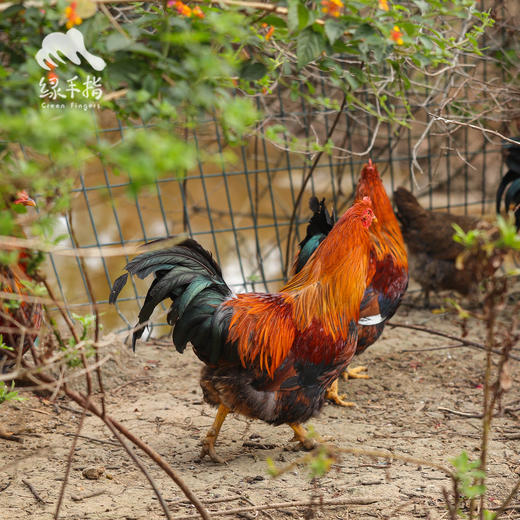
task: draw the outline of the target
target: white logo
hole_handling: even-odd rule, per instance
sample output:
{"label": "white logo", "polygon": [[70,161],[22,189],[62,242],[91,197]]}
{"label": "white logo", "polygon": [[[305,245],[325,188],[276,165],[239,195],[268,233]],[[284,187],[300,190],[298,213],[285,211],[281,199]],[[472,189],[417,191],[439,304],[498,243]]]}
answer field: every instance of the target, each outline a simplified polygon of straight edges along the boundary
{"label": "white logo", "polygon": [[75,28],[71,28],[67,33],[54,32],[46,36],[43,40],[42,47],[36,54],[36,59],[41,68],[51,71],[49,64],[55,68],[59,65],[52,60],[55,59],[63,63],[66,63],[58,53],[58,51],[68,58],[74,64],[78,65],[82,62],[78,56],[79,53],[89,63],[94,70],[101,71],[106,67],[106,62],[101,58],[90,53],[86,49],[82,33]]}

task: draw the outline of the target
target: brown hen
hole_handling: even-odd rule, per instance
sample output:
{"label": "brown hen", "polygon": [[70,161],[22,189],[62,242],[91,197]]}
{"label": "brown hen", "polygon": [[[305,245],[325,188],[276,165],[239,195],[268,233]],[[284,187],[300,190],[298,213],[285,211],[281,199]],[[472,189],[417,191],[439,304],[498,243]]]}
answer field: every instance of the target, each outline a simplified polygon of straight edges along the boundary
{"label": "brown hen", "polygon": [[397,215],[408,250],[411,276],[421,285],[424,293],[424,304],[426,308],[430,306],[429,296],[431,291],[446,290],[454,290],[465,296],[473,294],[477,287],[477,283],[470,269],[460,270],[456,268],[456,259],[463,251],[463,246],[453,240],[454,230],[452,223],[458,224],[465,232],[482,226],[482,221],[473,216],[455,215],[445,212],[432,211],[423,208],[412,193],[403,187],[399,187],[394,193],[394,201],[397,208]]}

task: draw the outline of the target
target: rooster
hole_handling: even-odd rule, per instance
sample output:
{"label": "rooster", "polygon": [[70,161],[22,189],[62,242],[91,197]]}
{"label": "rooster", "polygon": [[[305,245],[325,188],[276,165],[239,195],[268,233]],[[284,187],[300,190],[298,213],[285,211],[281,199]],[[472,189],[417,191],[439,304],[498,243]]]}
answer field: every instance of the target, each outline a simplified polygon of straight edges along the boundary
{"label": "rooster", "polygon": [[[508,171],[502,179],[497,191],[496,200],[496,212],[500,213],[502,199],[505,191],[505,200],[504,200],[506,211],[512,210],[515,217],[515,223],[517,230],[520,230],[520,138],[515,138],[518,144],[507,143],[504,147],[507,152],[505,160],[508,167]],[[505,187],[508,187],[507,192]]]}
{"label": "rooster", "polygon": [[[374,213],[377,219],[370,229],[374,245],[371,257],[376,273],[371,283],[366,290],[361,303],[356,354],[360,354],[377,340],[382,333],[386,322],[391,318],[397,309],[408,285],[408,263],[406,249],[399,225],[375,164],[370,160],[362,169],[360,181],[357,186],[355,200],[359,201],[368,196],[372,200]],[[322,199],[320,203],[315,197],[310,200],[310,206],[314,213],[309,222],[305,238],[299,245],[300,249],[293,266],[293,275],[300,271],[318,246],[327,236],[334,227],[334,215],[329,214]],[[327,392],[327,398],[341,406],[348,406],[353,404],[342,399],[337,390],[337,380]],[[369,376],[359,373],[367,368],[363,366],[347,370],[343,374],[345,378],[369,378]]]}
{"label": "rooster", "polygon": [[183,352],[188,342],[192,344],[196,355],[204,362],[200,382],[205,402],[218,407],[216,418],[203,441],[201,459],[207,454],[214,462],[223,462],[214,446],[224,419],[230,411],[275,425],[288,424],[294,432],[294,440],[305,449],[311,449],[317,441],[309,438],[302,424],[318,413],[324,402],[326,389],[347,366],[355,352],[358,338],[357,325],[363,296],[374,275],[374,266],[370,259],[371,244],[369,229],[375,219],[369,198],[356,203],[342,216],[303,267],[278,293],[247,293],[234,295],[223,279],[221,270],[210,254],[193,240],[189,239],[173,247],[140,255],[127,264],[125,273],[114,282],[109,301],[114,304],[130,273],[143,278],[154,272],[155,277],[147,293],[133,337],[133,346],[142,333],[155,307],[166,298],[173,300],[166,319],[173,328],[173,342],[178,352]]}
{"label": "rooster", "polygon": [[[17,261],[12,264],[0,264],[0,292],[16,295],[21,298],[9,300],[4,297],[0,300],[0,333],[3,346],[0,350],[0,372],[6,373],[24,354],[36,340],[42,319],[42,306],[38,303],[29,302],[22,297],[32,294],[29,286],[34,282],[33,276],[35,260],[38,255],[27,251],[22,251],[19,255]],[[9,201],[15,205],[30,206],[34,207],[36,205],[33,199],[29,197],[26,191],[22,191],[17,194],[16,199]]]}
{"label": "rooster", "polygon": [[457,269],[456,260],[464,250],[464,246],[453,240],[454,230],[452,224],[457,224],[466,232],[472,229],[485,227],[486,223],[475,217],[466,215],[455,215],[445,212],[431,211],[423,208],[412,193],[403,187],[399,187],[394,193],[394,201],[397,207],[397,217],[400,221],[405,241],[408,247],[412,276],[422,287],[424,294],[424,307],[430,307],[429,293],[433,290],[447,289],[456,291],[463,295],[473,295],[476,291],[478,283],[470,269]]}

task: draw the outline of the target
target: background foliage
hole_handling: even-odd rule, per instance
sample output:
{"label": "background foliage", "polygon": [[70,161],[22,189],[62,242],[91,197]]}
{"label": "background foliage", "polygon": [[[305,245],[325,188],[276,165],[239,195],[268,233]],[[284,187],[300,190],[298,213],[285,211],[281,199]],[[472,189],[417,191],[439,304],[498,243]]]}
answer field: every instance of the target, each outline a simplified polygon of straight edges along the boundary
{"label": "background foliage", "polygon": [[[43,216],[61,212],[67,207],[70,188],[89,157],[101,155],[114,170],[129,178],[131,194],[165,174],[183,175],[198,162],[213,158],[195,145],[190,133],[210,117],[217,117],[227,143],[241,143],[246,134],[258,131],[258,122],[270,112],[262,103],[277,85],[285,87],[295,103],[299,97],[324,110],[337,110],[344,95],[347,107],[357,107],[385,122],[407,125],[412,118],[409,93],[411,81],[420,82],[428,74],[443,76],[453,70],[462,56],[480,55],[479,36],[494,23],[492,17],[472,0],[388,2],[381,0],[359,0],[343,5],[340,0],[325,0],[320,3],[291,0],[258,10],[240,2],[194,4],[190,8],[181,2],[115,4],[108,7],[86,0],[70,3],[63,1],[26,5],[22,2],[2,7],[0,22],[0,76],[3,85],[0,100],[0,136],[3,140],[0,173],[4,208],[10,192],[24,186],[47,202],[39,211]],[[42,108],[40,80],[49,81],[52,73],[64,88],[71,77],[80,82],[97,73],[87,65],[61,64],[49,74],[40,68],[34,58],[44,36],[54,31],[63,31],[78,23],[88,49],[107,60],[107,66],[100,74],[103,90],[100,107],[115,111],[119,117],[148,127],[128,133],[125,140],[115,144],[95,135],[92,112]],[[318,138],[311,148],[288,124],[268,125],[262,136],[308,154],[335,152],[331,141]],[[12,214],[3,214],[0,233],[9,234],[13,230]],[[330,95],[320,95],[317,90],[317,81],[326,82]],[[8,145],[12,142],[22,143],[30,152],[22,154]],[[504,60],[515,60],[514,49],[502,49]],[[44,219],[36,231],[44,231]]]}

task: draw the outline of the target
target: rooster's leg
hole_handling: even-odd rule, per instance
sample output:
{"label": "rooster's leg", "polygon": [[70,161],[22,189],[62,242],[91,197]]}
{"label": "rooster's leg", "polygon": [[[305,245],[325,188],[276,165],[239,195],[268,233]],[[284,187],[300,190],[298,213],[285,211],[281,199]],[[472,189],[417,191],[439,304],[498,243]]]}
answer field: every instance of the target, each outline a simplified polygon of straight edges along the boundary
{"label": "rooster's leg", "polygon": [[226,417],[229,412],[229,408],[222,404],[220,404],[213,425],[208,431],[202,443],[202,449],[200,457],[202,460],[207,454],[214,462],[221,463],[225,463],[225,460],[216,454],[214,446],[222,425]]}
{"label": "rooster's leg", "polygon": [[358,372],[366,371],[368,367],[362,366],[358,366],[360,367],[352,368],[348,367],[342,374],[342,376],[344,380],[353,379],[369,379],[372,377],[366,374],[361,374]]}
{"label": "rooster's leg", "polygon": [[307,432],[303,426],[299,423],[287,423],[292,428],[294,432],[294,436],[291,442],[296,441],[300,443],[301,448],[306,450],[310,450],[314,449],[317,445],[319,441],[315,439],[309,438]]}
{"label": "rooster's leg", "polygon": [[424,293],[423,306],[425,309],[429,309],[430,307],[430,298],[429,296],[430,292],[429,288],[425,288],[423,289]]}
{"label": "rooster's leg", "polygon": [[336,404],[340,406],[346,407],[351,406],[355,406],[355,403],[342,400],[346,396],[338,394],[338,380],[335,380],[326,391],[326,398]]}

